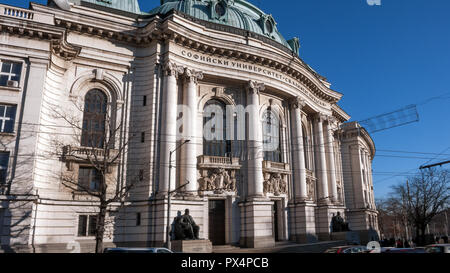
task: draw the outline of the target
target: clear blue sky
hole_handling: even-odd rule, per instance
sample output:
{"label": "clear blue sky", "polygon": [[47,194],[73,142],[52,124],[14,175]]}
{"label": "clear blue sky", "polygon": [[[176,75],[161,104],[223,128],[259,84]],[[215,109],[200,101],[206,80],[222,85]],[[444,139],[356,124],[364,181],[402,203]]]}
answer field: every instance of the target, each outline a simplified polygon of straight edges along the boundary
{"label": "clear blue sky", "polygon": [[[352,116],[352,120],[361,120],[404,107],[411,104],[419,104],[420,122],[402,127],[396,128],[372,134],[378,150],[373,166],[375,194],[377,198],[386,196],[392,185],[405,180],[404,173],[414,173],[418,167],[428,161],[435,162],[450,159],[450,84],[450,0],[381,0],[381,6],[369,6],[366,0],[279,0],[275,1],[261,0],[251,2],[260,6],[265,12],[273,15],[278,24],[278,29],[286,38],[299,37],[301,42],[300,54],[303,59],[333,84],[332,88],[345,95],[339,105]],[[159,4],[159,0],[140,1],[142,11],[148,11]],[[21,0],[0,0],[1,3],[17,6],[27,7],[29,1]],[[442,97],[425,104],[420,104],[432,97]],[[436,156],[447,148],[444,155]],[[46,0],[34,1],[46,4]],[[402,152],[389,152],[389,149]]]}

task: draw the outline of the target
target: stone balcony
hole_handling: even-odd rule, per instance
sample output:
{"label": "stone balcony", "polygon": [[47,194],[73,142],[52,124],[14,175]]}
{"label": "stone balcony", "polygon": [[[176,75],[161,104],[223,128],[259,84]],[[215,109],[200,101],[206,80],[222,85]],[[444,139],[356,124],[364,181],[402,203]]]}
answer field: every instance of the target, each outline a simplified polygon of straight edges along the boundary
{"label": "stone balcony", "polygon": [[22,8],[14,7],[2,4],[0,4],[0,16],[3,16],[15,18],[23,20],[36,22],[48,24],[53,25],[54,23],[54,17],[53,15],[40,12]]}
{"label": "stone balcony", "polygon": [[220,157],[214,156],[201,156],[199,157],[198,158],[198,164],[200,168],[215,168],[234,169],[240,169],[241,167],[239,158]]}
{"label": "stone balcony", "polygon": [[69,170],[72,170],[72,163],[85,164],[91,164],[100,163],[105,161],[105,154],[108,161],[108,164],[112,165],[116,165],[120,164],[119,150],[111,149],[104,149],[98,148],[84,147],[72,146],[68,145],[68,146],[63,147],[62,159],[66,162]]}
{"label": "stone balcony", "polygon": [[263,168],[264,172],[282,173],[285,174],[291,174],[290,167],[290,165],[286,163],[273,162],[269,161],[263,161]]}

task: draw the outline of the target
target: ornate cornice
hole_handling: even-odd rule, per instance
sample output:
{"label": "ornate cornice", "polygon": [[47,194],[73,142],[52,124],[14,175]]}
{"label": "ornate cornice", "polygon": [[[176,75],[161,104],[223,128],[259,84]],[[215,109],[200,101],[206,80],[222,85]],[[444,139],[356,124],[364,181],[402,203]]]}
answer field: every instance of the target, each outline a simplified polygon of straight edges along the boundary
{"label": "ornate cornice", "polygon": [[[335,95],[330,95],[323,91],[324,88],[329,89],[324,86],[320,79],[316,77],[300,59],[289,60],[285,63],[259,55],[228,48],[222,48],[218,46],[210,45],[197,41],[190,37],[172,31],[168,31],[167,39],[185,48],[193,50],[197,52],[207,54],[211,56],[227,58],[255,64],[275,70],[279,71],[301,83],[311,91],[316,97],[333,104],[339,101],[342,95],[332,90],[328,91],[336,93]],[[296,68],[292,63],[296,63],[299,67],[311,72],[312,77],[301,71]]]}
{"label": "ornate cornice", "polygon": [[79,55],[81,51],[81,47],[73,45],[67,42],[67,32],[64,32],[64,36],[59,39],[56,39],[51,41],[51,47],[54,54],[57,55],[67,61],[70,61],[74,59]]}
{"label": "ornate cornice", "polygon": [[0,23],[0,32],[5,32],[9,35],[18,36],[21,38],[25,38],[46,41],[50,42],[50,48],[54,54],[66,60],[72,60],[78,56],[82,48],[74,45],[67,42],[67,33],[65,29],[60,27],[50,26],[39,23],[32,24],[30,23],[22,23],[20,18],[1,18]]}

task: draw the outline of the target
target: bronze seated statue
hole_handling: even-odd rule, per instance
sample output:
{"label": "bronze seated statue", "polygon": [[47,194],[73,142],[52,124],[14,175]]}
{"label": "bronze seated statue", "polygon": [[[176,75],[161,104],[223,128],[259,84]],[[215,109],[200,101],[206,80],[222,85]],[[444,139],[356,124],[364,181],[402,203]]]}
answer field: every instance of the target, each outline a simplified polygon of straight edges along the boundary
{"label": "bronze seated statue", "polygon": [[175,240],[199,240],[199,232],[200,228],[189,214],[189,210],[187,209],[186,208],[185,214],[183,215],[182,216],[180,211],[179,214],[175,219],[174,222],[174,227],[173,234],[175,238]]}
{"label": "bronze seated statue", "polygon": [[337,212],[337,216],[333,216],[332,221],[332,232],[346,232],[351,231],[347,222],[346,223],[342,217],[341,218],[340,212]]}

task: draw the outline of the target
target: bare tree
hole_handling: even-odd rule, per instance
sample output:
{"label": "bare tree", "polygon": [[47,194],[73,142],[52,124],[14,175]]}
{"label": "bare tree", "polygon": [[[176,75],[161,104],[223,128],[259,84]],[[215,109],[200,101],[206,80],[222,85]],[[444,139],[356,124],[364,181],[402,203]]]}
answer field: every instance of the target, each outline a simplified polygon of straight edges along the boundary
{"label": "bare tree", "polygon": [[[95,225],[96,253],[103,253],[103,241],[108,223],[107,216],[109,206],[114,203],[122,204],[130,192],[142,179],[142,174],[134,175],[128,175],[125,181],[117,175],[123,172],[129,145],[134,136],[129,133],[123,121],[126,114],[120,109],[115,108],[103,101],[100,94],[94,94],[90,97],[86,96],[83,102],[74,102],[76,111],[68,109],[55,109],[55,117],[63,121],[68,126],[62,126],[67,133],[56,137],[53,142],[58,151],[62,151],[61,160],[66,163],[67,169],[60,174],[59,179],[64,186],[75,193],[81,193],[89,196],[96,201],[98,211]],[[81,164],[90,168],[90,180],[84,181],[79,177],[79,172],[74,172],[74,164]]]}
{"label": "bare tree", "polygon": [[391,199],[405,212],[408,221],[414,225],[417,240],[420,245],[426,244],[426,230],[427,226],[433,219],[437,215],[448,207],[450,200],[449,190],[450,180],[450,174],[448,170],[442,170],[430,169],[428,170],[423,170],[416,175],[409,178],[407,183],[394,186]]}

